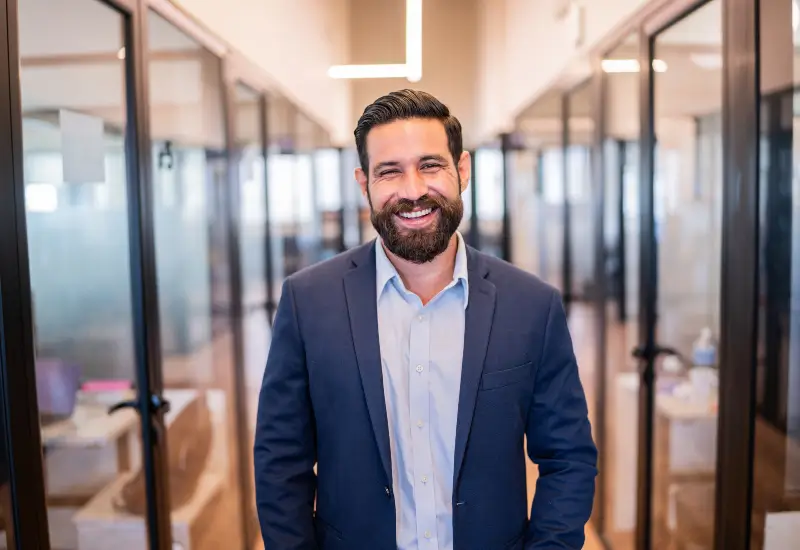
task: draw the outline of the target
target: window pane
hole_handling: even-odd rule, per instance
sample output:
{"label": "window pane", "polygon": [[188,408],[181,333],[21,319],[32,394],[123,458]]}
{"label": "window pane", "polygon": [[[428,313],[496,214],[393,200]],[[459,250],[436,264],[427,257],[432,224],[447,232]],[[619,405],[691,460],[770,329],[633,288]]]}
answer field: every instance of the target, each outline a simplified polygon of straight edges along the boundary
{"label": "window pane", "polygon": [[[603,148],[605,172],[604,227],[606,262],[606,358],[605,362],[606,396],[604,411],[606,425],[603,454],[608,461],[601,473],[605,494],[602,533],[614,550],[634,549],[634,531],[636,526],[638,398],[640,376],[638,366],[630,352],[638,344],[639,242],[639,168],[638,163],[639,73],[607,73],[606,78],[606,131]],[[610,60],[639,58],[638,35],[633,34],[606,57]]]}
{"label": "window pane", "polygon": [[712,0],[657,36],[654,49],[655,63],[654,115],[656,140],[654,185],[658,250],[658,342],[679,351],[679,358],[664,359],[656,365],[657,373],[654,428],[653,543],[655,548],[679,547],[705,549],[713,548],[718,390],[718,365],[716,347],[719,335],[722,189],[721,129],[722,83],[721,58],[722,51],[721,0]]}
{"label": "window pane", "polygon": [[[19,15],[23,155],[27,230],[34,311],[37,391],[42,431],[50,538],[53,549],[102,549],[101,539],[114,538],[125,525],[145,538],[144,487],[141,480],[122,490],[140,466],[138,415],[133,410],[122,410],[110,418],[106,409],[119,400],[133,398],[135,367],[127,192],[126,125],[123,19],[116,11],[95,0],[66,0],[62,2],[23,0],[18,3]],[[127,516],[121,506],[129,509],[133,517]]]}
{"label": "window pane", "polygon": [[761,1],[761,140],[760,163],[761,222],[760,239],[759,339],[756,378],[756,405],[751,549],[787,548],[797,546],[796,534],[800,528],[800,177],[800,99],[796,90],[800,81],[798,49],[800,38],[797,22],[800,12],[796,0],[785,0],[777,2]]}
{"label": "window pane", "polygon": [[165,396],[172,404],[166,419],[168,443],[174,542],[187,547],[243,547],[240,487],[238,473],[234,381],[235,371],[232,334],[231,299],[226,205],[229,199],[220,60],[152,11],[148,14],[150,123],[152,140],[155,234]]}

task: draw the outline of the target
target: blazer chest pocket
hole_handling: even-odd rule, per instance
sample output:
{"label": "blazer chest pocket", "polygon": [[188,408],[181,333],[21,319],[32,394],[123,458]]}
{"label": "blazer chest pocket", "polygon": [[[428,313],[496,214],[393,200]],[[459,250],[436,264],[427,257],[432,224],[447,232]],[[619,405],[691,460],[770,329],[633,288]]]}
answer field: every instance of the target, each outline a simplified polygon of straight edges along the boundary
{"label": "blazer chest pocket", "polygon": [[497,389],[517,383],[528,379],[531,374],[532,361],[518,366],[500,371],[488,372],[483,373],[480,389],[485,390]]}

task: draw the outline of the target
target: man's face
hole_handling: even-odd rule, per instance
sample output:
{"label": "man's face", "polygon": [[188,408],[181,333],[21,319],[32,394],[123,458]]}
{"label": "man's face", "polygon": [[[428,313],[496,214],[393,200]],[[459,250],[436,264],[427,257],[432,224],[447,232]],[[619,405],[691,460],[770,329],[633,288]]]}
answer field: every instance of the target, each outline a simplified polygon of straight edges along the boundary
{"label": "man's face", "polygon": [[360,167],[356,171],[356,177],[370,205],[372,223],[388,250],[403,259],[419,264],[431,261],[445,250],[463,218],[463,205],[461,194],[469,184],[471,164],[469,153],[463,152],[457,166],[449,151],[447,135],[443,124],[437,120],[423,119],[398,120],[374,128],[367,134],[366,145],[369,161],[369,173],[365,174]]}

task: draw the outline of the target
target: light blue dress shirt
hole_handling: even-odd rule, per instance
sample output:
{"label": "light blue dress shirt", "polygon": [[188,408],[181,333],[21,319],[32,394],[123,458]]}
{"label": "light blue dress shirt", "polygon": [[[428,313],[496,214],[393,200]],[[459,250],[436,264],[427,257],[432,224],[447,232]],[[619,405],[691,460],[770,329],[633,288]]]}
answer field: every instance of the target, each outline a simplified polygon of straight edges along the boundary
{"label": "light blue dress shirt", "polygon": [[466,248],[462,236],[457,232],[458,245],[452,281],[426,305],[414,294],[407,289],[386,254],[379,238],[376,244],[376,262],[378,318],[384,392],[387,410],[396,511],[397,550],[453,550],[452,501],[455,440],[464,343],[465,311],[469,300]]}

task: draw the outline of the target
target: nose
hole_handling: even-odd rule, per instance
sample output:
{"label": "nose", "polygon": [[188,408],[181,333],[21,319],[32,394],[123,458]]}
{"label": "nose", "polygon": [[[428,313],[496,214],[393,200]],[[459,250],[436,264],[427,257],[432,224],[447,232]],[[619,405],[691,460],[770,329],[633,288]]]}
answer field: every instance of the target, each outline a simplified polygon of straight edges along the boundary
{"label": "nose", "polygon": [[428,193],[428,186],[423,177],[415,170],[409,172],[407,176],[405,177],[399,193],[399,197],[414,201],[415,201]]}

